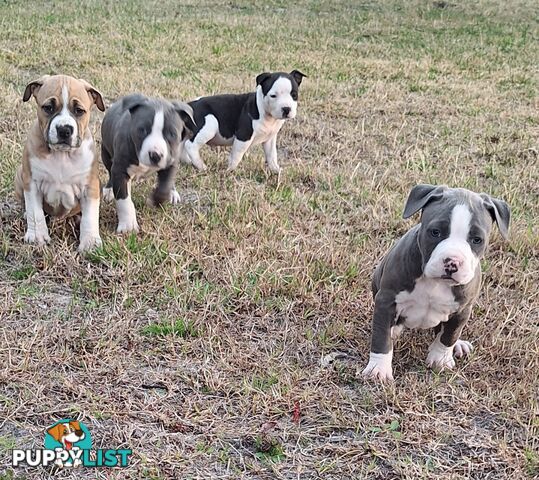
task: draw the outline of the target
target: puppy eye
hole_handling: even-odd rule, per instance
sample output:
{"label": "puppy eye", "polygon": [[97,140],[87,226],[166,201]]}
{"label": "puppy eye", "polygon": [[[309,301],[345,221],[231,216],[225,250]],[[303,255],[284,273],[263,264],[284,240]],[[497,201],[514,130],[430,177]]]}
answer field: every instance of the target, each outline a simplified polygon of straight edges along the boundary
{"label": "puppy eye", "polygon": [[278,96],[275,94],[271,94],[270,96],[271,98],[275,98]]}
{"label": "puppy eye", "polygon": [[484,240],[480,237],[476,237],[478,236],[472,238],[472,243],[478,245],[482,243],[483,241]]}
{"label": "puppy eye", "polygon": [[170,130],[168,133],[168,135],[171,140],[175,140],[177,136],[175,131]]}
{"label": "puppy eye", "polygon": [[430,233],[432,237],[437,238],[441,237],[441,231],[438,229],[431,229]]}
{"label": "puppy eye", "polygon": [[52,114],[54,110],[53,106],[49,104],[47,104],[42,106],[42,110],[48,115]]}
{"label": "puppy eye", "polygon": [[74,112],[77,116],[81,116],[85,114],[86,112],[85,110],[79,107],[75,107]]}
{"label": "puppy eye", "polygon": [[295,101],[297,100],[298,96],[299,95],[295,92],[292,92],[291,95],[292,99]]}

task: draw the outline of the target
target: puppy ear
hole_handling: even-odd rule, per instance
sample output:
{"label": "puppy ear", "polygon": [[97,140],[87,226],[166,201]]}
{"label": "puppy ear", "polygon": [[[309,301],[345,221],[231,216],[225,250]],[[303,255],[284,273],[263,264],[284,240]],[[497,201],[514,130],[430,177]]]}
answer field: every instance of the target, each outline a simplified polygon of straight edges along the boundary
{"label": "puppy ear", "polygon": [[60,442],[64,432],[64,428],[63,424],[60,423],[56,425],[47,429],[47,433],[51,435],[57,442]]}
{"label": "puppy ear", "polygon": [[497,223],[498,227],[503,238],[506,240],[508,239],[510,219],[510,207],[505,201],[491,197],[487,194],[483,193],[480,195],[483,200],[484,205],[491,216],[493,221]]}
{"label": "puppy ear", "polygon": [[69,421],[70,425],[76,430],[81,430],[80,426],[80,422],[78,421]]}
{"label": "puppy ear", "polygon": [[267,72],[266,72],[259,74],[256,78],[256,83],[257,85],[261,85],[263,82],[271,77],[271,73]]}
{"label": "puppy ear", "polygon": [[105,111],[105,104],[101,93],[96,89],[89,83],[83,79],[79,79],[80,82],[83,83],[88,93],[92,99],[94,103],[100,111]]}
{"label": "puppy ear", "polygon": [[[175,110],[179,115],[183,122],[187,130],[189,130],[191,135],[195,131],[196,125],[194,118],[194,114],[193,110],[191,106],[185,103],[181,102],[172,102]],[[185,134],[182,134],[182,137],[185,138]]]}
{"label": "puppy ear", "polygon": [[146,103],[148,99],[144,95],[136,93],[126,96],[122,99],[122,106],[124,110],[129,110],[132,115],[137,108],[141,106]]}
{"label": "puppy ear", "polygon": [[404,209],[403,216],[404,219],[408,218],[426,206],[430,202],[441,198],[446,188],[445,186],[436,186],[428,184],[419,184],[412,189],[409,195]]}
{"label": "puppy ear", "polygon": [[298,86],[298,88],[301,84],[302,80],[304,77],[307,78],[307,76],[298,70],[292,70],[290,73],[290,74],[295,80]]}
{"label": "puppy ear", "polygon": [[34,81],[29,83],[26,87],[23,96],[23,102],[27,102],[33,94],[35,96],[45,81],[49,76],[50,75],[45,75],[40,78]]}

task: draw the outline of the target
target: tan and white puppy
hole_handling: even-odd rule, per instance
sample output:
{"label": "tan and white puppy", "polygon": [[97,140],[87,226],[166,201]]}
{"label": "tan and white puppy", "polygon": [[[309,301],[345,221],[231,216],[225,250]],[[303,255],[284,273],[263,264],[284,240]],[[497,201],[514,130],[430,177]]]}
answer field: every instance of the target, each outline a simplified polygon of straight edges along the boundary
{"label": "tan and white puppy", "polygon": [[23,153],[22,165],[18,169],[15,179],[15,191],[26,210],[27,231],[24,238],[26,242],[42,245],[50,241],[45,213],[58,218],[64,218],[81,213],[79,252],[102,245],[99,230],[99,216],[100,188],[94,142],[88,125],[93,104],[103,112],[105,107],[102,95],[86,81],[63,75],[46,76],[27,84],[22,101],[27,102],[33,94],[37,104],[37,119],[31,127]]}

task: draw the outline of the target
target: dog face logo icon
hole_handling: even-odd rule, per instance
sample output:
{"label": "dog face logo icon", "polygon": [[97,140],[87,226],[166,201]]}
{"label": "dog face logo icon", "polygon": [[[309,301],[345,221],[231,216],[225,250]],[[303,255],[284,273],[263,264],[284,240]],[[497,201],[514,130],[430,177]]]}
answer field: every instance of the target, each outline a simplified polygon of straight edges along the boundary
{"label": "dog face logo icon", "polygon": [[47,428],[44,445],[46,449],[53,450],[57,452],[73,452],[68,456],[63,456],[67,460],[63,462],[61,454],[58,456],[55,464],[60,467],[69,466],[78,467],[82,462],[78,452],[82,450],[88,450],[92,448],[91,435],[85,425],[78,421],[67,419],[63,419]]}

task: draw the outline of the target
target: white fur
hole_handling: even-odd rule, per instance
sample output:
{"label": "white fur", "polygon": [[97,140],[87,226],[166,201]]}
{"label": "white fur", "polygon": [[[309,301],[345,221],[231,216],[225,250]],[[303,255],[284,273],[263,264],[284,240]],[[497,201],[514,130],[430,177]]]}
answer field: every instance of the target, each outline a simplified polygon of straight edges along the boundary
{"label": "white fur", "polygon": [[117,233],[138,232],[139,228],[136,216],[136,212],[135,207],[129,194],[125,199],[117,200],[116,204],[117,208],[118,222]]}
{"label": "white fur", "polygon": [[448,320],[449,315],[457,311],[459,306],[452,292],[450,284],[444,280],[429,278],[422,276],[416,280],[414,288],[411,293],[405,290],[398,293],[395,298],[396,306],[396,318],[400,317],[404,317],[404,325],[408,328],[415,328],[426,329],[434,327],[440,323]]}
{"label": "white fur", "polygon": [[[159,170],[165,168],[168,163],[169,151],[167,143],[164,138],[163,134],[164,120],[164,114],[163,110],[158,110],[155,114],[150,134],[145,138],[141,146],[141,149],[139,153],[139,163],[146,166],[153,167],[157,167]],[[148,156],[152,152],[158,153],[163,156],[157,164],[153,164]]]}
{"label": "white fur", "polygon": [[396,325],[391,328],[391,338],[394,339],[398,338],[401,334],[404,328],[405,327],[403,323],[401,323]]}
{"label": "white fur", "polygon": [[[73,127],[73,133],[71,139],[71,147],[76,147],[78,142],[78,125],[76,119],[71,114],[69,110],[69,91],[67,85],[62,85],[62,108],[59,114],[55,117],[54,117],[49,126],[48,133],[48,141],[51,146],[54,146],[59,140],[57,133],[57,127],[68,126]],[[62,149],[62,146],[58,147]]]}
{"label": "white fur", "polygon": [[236,169],[241,160],[248,149],[252,143],[251,139],[247,141],[242,141],[235,139],[229,156],[228,162],[228,166],[227,170],[230,171]]}
{"label": "white fur", "polygon": [[112,202],[110,201],[114,200],[114,196],[113,192],[112,187],[104,187],[102,191],[102,197],[103,201],[108,202]]}
{"label": "white fur", "polygon": [[429,349],[426,361],[428,367],[438,370],[451,369],[455,367],[455,361],[453,357],[453,350],[454,346],[447,347],[441,343],[440,339],[441,335],[441,331],[433,342],[429,347]]}
{"label": "white fur", "polygon": [[27,230],[24,238],[24,242],[42,245],[49,242],[50,238],[43,210],[43,194],[38,188],[37,183],[32,180],[29,191],[24,191],[26,217],[27,225]]}
{"label": "white fur", "polygon": [[87,138],[82,143],[80,147],[75,150],[67,151],[53,151],[44,158],[30,158],[30,166],[33,180],[47,203],[54,207],[62,206],[67,209],[73,208],[77,203],[83,193],[94,161],[93,142],[92,138]]}
{"label": "white fur", "polygon": [[473,347],[471,343],[467,341],[462,340],[458,339],[454,346],[454,355],[456,358],[460,358],[464,356],[468,355],[473,351]]}
{"label": "white fur", "polygon": [[63,207],[67,210],[74,208],[80,201],[82,214],[80,252],[101,244],[99,233],[99,200],[87,198],[87,182],[94,161],[93,142],[92,138],[87,138],[82,143],[80,147],[75,150],[67,151],[53,151],[44,158],[31,157],[29,160],[32,176],[29,193],[25,191],[25,204],[28,229],[25,236],[25,242],[41,244],[50,241],[43,210],[43,200],[54,208]]}
{"label": "white fur", "polygon": [[444,263],[444,259],[449,258],[455,259],[460,265],[457,272],[452,275],[452,279],[458,284],[468,284],[474,277],[479,260],[477,256],[472,252],[468,239],[472,215],[469,209],[466,205],[460,204],[454,207],[451,213],[450,230],[450,234],[448,238],[439,243],[433,251],[430,258],[425,267],[424,273],[426,277],[438,278],[445,274]]}
{"label": "white fur", "polygon": [[[264,98],[264,111],[276,119],[291,118],[295,118],[297,109],[297,102],[291,97],[292,85],[291,81],[285,77],[279,77],[273,84],[270,90],[269,90]],[[282,108],[284,107],[290,108],[290,113],[284,118]],[[262,87],[258,85],[257,90],[262,91]]]}
{"label": "white fur", "polygon": [[393,351],[388,352],[390,353],[385,354],[379,353],[375,353],[371,352],[369,357],[369,361],[367,367],[363,370],[362,375],[367,378],[377,379],[382,381],[387,380],[393,380],[392,367],[392,361]]}
{"label": "white fur", "polygon": [[201,147],[208,143],[211,145],[230,145],[234,139],[225,139],[219,135],[219,127],[217,118],[213,115],[205,115],[204,121],[204,125],[194,138],[186,141],[180,157],[180,160],[184,163],[192,164],[196,169],[201,171],[206,170],[206,166],[202,160],[199,152]]}
{"label": "white fur", "polygon": [[117,233],[138,232],[139,228],[136,216],[136,210],[131,198],[131,179],[127,183],[127,189],[128,193],[125,199],[116,200],[116,205],[118,221]]}
{"label": "white fur", "polygon": [[281,169],[277,161],[277,155],[276,140],[277,136],[276,134],[273,136],[263,144],[264,151],[265,155],[266,163],[269,169],[274,173],[280,173]]}
{"label": "white fur", "polygon": [[175,187],[173,187],[170,194],[170,203],[174,205],[181,203],[181,197],[177,191]]}
{"label": "white fur", "polygon": [[80,226],[80,243],[78,249],[80,252],[89,250],[102,245],[102,241],[99,232],[99,198],[95,198],[84,196],[81,200],[81,212],[82,214]]}

